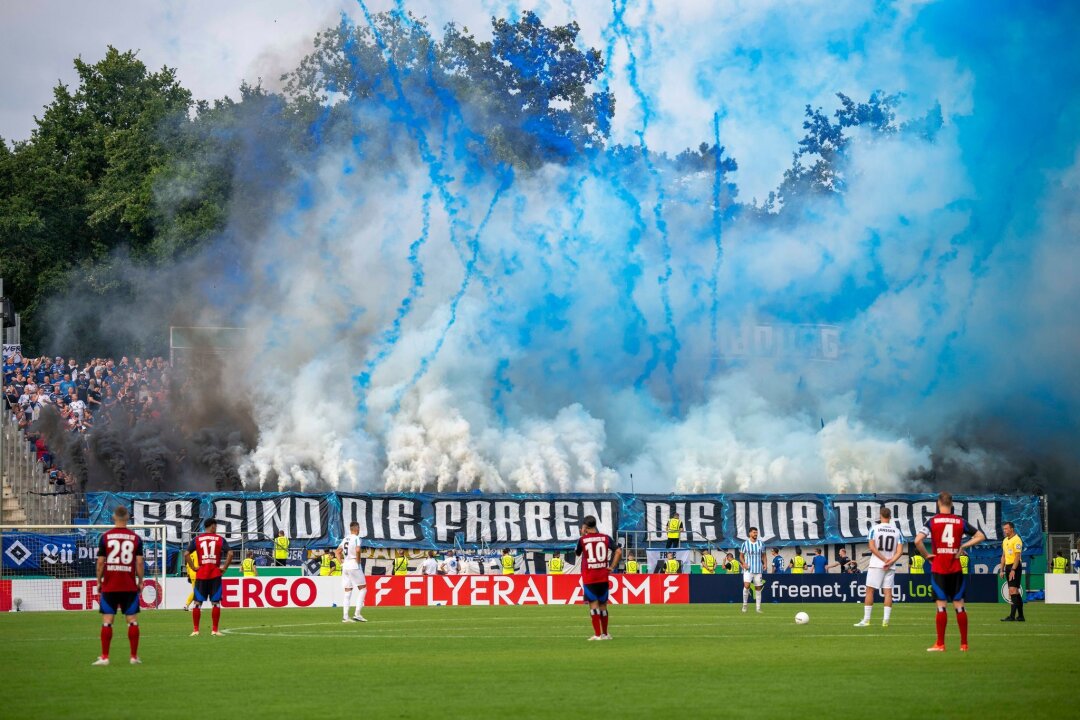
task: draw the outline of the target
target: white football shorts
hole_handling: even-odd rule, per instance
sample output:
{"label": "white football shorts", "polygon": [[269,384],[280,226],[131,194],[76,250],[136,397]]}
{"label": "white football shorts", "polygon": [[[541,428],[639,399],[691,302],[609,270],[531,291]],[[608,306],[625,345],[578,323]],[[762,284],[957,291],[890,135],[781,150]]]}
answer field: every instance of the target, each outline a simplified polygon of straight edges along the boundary
{"label": "white football shorts", "polygon": [[872,567],[867,569],[867,586],[879,590],[894,588],[895,568],[889,568],[889,569]]}
{"label": "white football shorts", "polygon": [[764,584],[762,573],[753,573],[745,571],[743,573],[743,579],[744,583],[750,583],[757,587],[763,586]]}
{"label": "white football shorts", "polygon": [[357,568],[353,569],[342,569],[342,584],[343,588],[347,589],[366,585],[366,579],[362,568]]}

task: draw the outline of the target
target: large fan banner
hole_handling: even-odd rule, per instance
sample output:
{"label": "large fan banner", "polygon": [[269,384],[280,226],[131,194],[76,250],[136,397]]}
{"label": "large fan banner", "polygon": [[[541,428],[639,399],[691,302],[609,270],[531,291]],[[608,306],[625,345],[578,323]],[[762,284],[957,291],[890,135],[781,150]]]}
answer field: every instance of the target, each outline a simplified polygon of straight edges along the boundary
{"label": "large fan banner", "polygon": [[[135,524],[165,525],[170,543],[188,539],[206,518],[216,518],[218,530],[232,542],[266,546],[282,531],[294,546],[316,548],[336,545],[354,521],[366,547],[438,548],[484,545],[512,548],[570,548],[577,539],[584,517],[594,515],[602,532],[623,536],[638,533],[636,545],[666,541],[669,522],[677,512],[683,524],[679,539],[683,547],[735,548],[755,526],[768,546],[811,546],[865,542],[882,506],[890,508],[895,524],[909,541],[936,510],[933,495],[720,494],[705,495],[576,494],[556,495],[291,493],[90,493],[87,500],[93,524],[109,524],[113,509],[122,503],[131,510]],[[1000,542],[1002,522],[1013,521],[1029,555],[1042,553],[1043,500],[1036,496],[955,496],[955,511],[986,534],[989,542]]]}

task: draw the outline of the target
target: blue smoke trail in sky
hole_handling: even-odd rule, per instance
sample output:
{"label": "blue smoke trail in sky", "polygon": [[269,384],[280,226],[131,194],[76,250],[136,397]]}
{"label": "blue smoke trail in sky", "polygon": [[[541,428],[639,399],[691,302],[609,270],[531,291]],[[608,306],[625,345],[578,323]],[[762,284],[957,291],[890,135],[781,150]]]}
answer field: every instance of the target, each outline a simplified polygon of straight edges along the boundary
{"label": "blue smoke trail in sky", "polygon": [[719,303],[719,274],[723,259],[721,189],[723,176],[720,143],[719,127],[720,117],[718,112],[713,114],[714,172],[712,194],[712,232],[715,249],[715,257],[709,281],[710,295],[709,327],[710,345],[710,354],[709,377],[715,376],[719,360],[718,329]]}
{"label": "blue smoke trail in sky", "polygon": [[[644,163],[654,182],[656,200],[652,208],[655,226],[660,236],[660,249],[663,262],[662,272],[657,279],[659,283],[664,324],[667,330],[667,348],[661,351],[659,341],[650,341],[654,352],[637,383],[638,388],[650,377],[659,361],[656,354],[661,353],[666,370],[672,411],[676,417],[680,414],[679,392],[675,384],[674,373],[679,351],[679,344],[671,301],[669,285],[672,275],[671,246],[663,208],[666,201],[662,179],[652,159],[645,136],[653,113],[650,99],[641,87],[638,75],[638,64],[633,45],[634,34],[626,24],[625,15],[628,0],[612,0],[612,21],[610,26],[609,57],[613,57],[617,38],[622,39],[628,55],[627,71],[630,85],[641,107],[642,118],[640,128],[635,131]],[[632,205],[636,215],[641,212],[636,197]]]}
{"label": "blue smoke trail in sky", "polygon": [[402,326],[419,297],[424,285],[424,270],[419,255],[430,234],[432,192],[428,191],[423,195],[422,208],[422,232],[409,246],[408,262],[411,269],[411,284],[407,293],[401,302],[389,328],[380,335],[376,344],[380,349],[368,359],[355,381],[359,398],[359,408],[361,419],[365,419],[367,414],[367,392],[370,385],[372,373],[388,358],[401,336]]}
{"label": "blue smoke trail in sky", "polygon": [[449,303],[449,316],[431,351],[422,357],[416,371],[410,379],[395,392],[394,400],[389,415],[395,415],[400,409],[402,399],[427,372],[430,365],[438,356],[446,340],[447,336],[457,320],[458,307],[465,295],[474,276],[473,270],[480,255],[480,239],[503,193],[512,183],[513,174],[509,169],[505,169],[500,183],[493,195],[483,218],[468,244],[470,254],[461,285]]}
{"label": "blue smoke trail in sky", "polygon": [[[429,145],[420,115],[415,111],[407,97],[396,64],[364,0],[357,0],[369,28],[386,61],[388,73],[398,97],[390,103],[399,110],[417,145],[422,159],[429,169],[429,176],[441,199],[444,208],[451,220],[450,239],[462,260],[465,272],[459,289],[451,302],[450,320],[431,353],[422,359],[414,377],[398,393],[392,411],[396,413],[402,397],[427,370],[431,360],[436,357],[449,331],[456,320],[456,307],[476,275],[487,288],[490,284],[483,272],[476,268],[482,254],[478,242],[479,231],[467,248],[462,248],[456,238],[457,231],[464,229],[459,218],[459,209],[468,204],[465,199],[456,196],[449,187],[450,178],[444,174],[446,139],[444,134],[443,158],[436,158]],[[430,223],[428,198],[425,197],[424,231],[419,240],[409,249],[413,284],[402,303],[389,331],[382,336],[383,348],[371,359],[354,379],[354,385],[360,398],[358,405],[362,417],[367,415],[366,397],[372,374],[389,356],[400,336],[401,324],[411,309],[416,296],[423,284],[423,271],[418,259],[418,253],[426,241]],[[439,88],[439,98],[445,101],[453,96]],[[395,7],[400,16],[408,19],[400,3]],[[455,100],[450,105],[459,116]],[[490,217],[492,205],[484,219]],[[428,63],[435,59],[429,55]]]}

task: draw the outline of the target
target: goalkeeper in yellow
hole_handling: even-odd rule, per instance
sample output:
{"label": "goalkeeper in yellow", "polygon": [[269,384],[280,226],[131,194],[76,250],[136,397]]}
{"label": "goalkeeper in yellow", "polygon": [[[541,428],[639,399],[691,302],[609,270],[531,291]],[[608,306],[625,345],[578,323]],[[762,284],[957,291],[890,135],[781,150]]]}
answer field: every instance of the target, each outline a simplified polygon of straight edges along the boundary
{"label": "goalkeeper in yellow", "polygon": [[194,587],[199,561],[197,552],[190,552],[191,564],[184,563],[187,572],[189,583],[192,587],[183,609],[187,612],[194,600]]}

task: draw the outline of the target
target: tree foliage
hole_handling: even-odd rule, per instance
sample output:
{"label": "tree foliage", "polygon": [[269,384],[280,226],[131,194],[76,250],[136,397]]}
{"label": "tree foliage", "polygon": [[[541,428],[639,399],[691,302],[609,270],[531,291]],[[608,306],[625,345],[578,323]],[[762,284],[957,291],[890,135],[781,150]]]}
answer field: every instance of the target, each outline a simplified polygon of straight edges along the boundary
{"label": "tree foliage", "polygon": [[843,193],[847,185],[846,172],[854,135],[850,130],[857,127],[869,141],[909,132],[931,142],[943,123],[940,107],[936,105],[922,118],[902,124],[896,123],[896,111],[903,98],[903,93],[888,94],[878,91],[871,94],[866,102],[856,102],[843,93],[836,93],[840,105],[829,118],[822,109],[806,106],[803,127],[806,133],[799,142],[790,168],[786,170],[778,190],[768,196],[763,209],[767,212],[775,212],[779,204],[789,212],[814,199]]}
{"label": "tree foliage", "polygon": [[[535,13],[525,12],[515,22],[492,17],[492,39],[480,41],[466,29],[449,24],[440,41],[432,37],[424,21],[407,14],[385,13],[373,16],[370,24],[357,26],[346,21],[316,36],[314,51],[284,78],[287,95],[295,102],[348,108],[374,98],[418,131],[440,130],[449,117],[461,123],[454,131],[463,146],[479,157],[529,170],[549,162],[569,162],[604,148],[615,106],[612,93],[594,88],[605,67],[602,55],[597,49],[581,50],[577,44],[579,28],[576,23],[548,28]],[[328,120],[352,120],[350,113],[328,113]]]}
{"label": "tree foliage", "polygon": [[[59,84],[29,140],[4,148],[0,158],[0,196],[0,274],[27,321],[31,345],[35,337],[33,320],[39,313],[44,299],[70,285],[72,268],[92,266],[120,247],[140,258],[152,253],[165,220],[156,192],[159,182],[183,148],[181,136],[192,102],[191,93],[180,85],[172,68],[151,73],[133,52],[121,52],[109,46],[104,58],[93,65],[77,58],[75,62],[79,85],[74,91]],[[92,272],[81,273],[91,286],[103,289],[111,284]]]}

